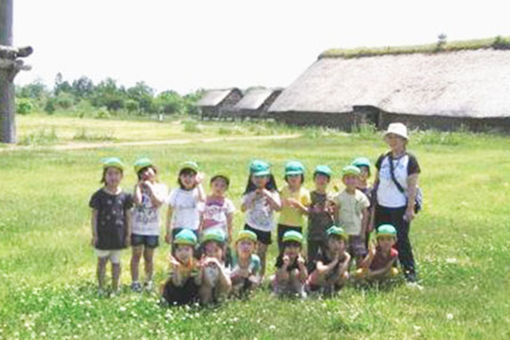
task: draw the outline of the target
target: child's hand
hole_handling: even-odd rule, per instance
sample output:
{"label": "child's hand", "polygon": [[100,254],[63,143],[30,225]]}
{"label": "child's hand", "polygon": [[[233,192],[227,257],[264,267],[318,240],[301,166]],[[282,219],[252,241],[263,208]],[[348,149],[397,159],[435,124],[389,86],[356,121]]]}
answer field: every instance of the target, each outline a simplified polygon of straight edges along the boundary
{"label": "child's hand", "polygon": [[371,242],[373,243],[370,243],[369,248],[369,255],[372,259],[375,255],[376,253],[376,247],[375,243]]}
{"label": "child's hand", "polygon": [[284,255],[282,259],[283,263],[284,268],[285,267],[288,267],[290,263],[290,260],[289,256],[285,255]]}
{"label": "child's hand", "polygon": [[289,198],[285,201],[287,201],[288,206],[295,208],[299,207],[299,203],[296,199],[292,198]]}
{"label": "child's hand", "polygon": [[197,185],[200,185],[203,181],[205,177],[205,174],[203,172],[199,172],[195,177],[195,181]]}
{"label": "child's hand", "polygon": [[297,259],[298,266],[304,266],[305,262],[305,260],[302,255],[299,255]]}
{"label": "child's hand", "polygon": [[169,257],[169,261],[173,268],[177,269],[181,267],[181,263],[176,259],[175,258],[174,256],[170,255]]}

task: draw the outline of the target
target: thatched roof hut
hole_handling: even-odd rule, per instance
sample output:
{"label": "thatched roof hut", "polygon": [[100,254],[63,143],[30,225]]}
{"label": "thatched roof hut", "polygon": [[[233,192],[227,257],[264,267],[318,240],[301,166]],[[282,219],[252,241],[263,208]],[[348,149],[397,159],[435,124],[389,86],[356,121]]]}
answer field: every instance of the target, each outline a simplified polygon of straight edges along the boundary
{"label": "thatched roof hut", "polygon": [[401,121],[411,126],[425,128],[454,129],[463,125],[474,130],[482,130],[490,128],[503,128],[510,132],[510,50],[482,46],[483,48],[406,53],[346,55],[345,54],[325,53],[279,96],[270,109],[278,119],[301,125],[314,124],[334,126],[347,129],[363,121],[372,123],[381,128],[385,128],[390,121]]}
{"label": "thatched roof hut", "polygon": [[200,111],[202,118],[216,118],[221,117],[224,112],[239,102],[243,96],[242,92],[237,88],[226,89],[210,90],[206,91],[200,100],[196,104]]}
{"label": "thatched roof hut", "polygon": [[248,90],[240,101],[230,109],[228,110],[230,115],[235,118],[239,117],[240,118],[263,118],[267,117],[267,112],[269,108],[284,89],[253,88]]}

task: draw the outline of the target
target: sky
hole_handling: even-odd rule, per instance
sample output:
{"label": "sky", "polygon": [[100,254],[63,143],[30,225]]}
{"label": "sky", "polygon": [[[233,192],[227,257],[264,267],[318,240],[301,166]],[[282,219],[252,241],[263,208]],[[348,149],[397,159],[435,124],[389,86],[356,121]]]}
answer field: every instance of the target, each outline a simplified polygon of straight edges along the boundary
{"label": "sky", "polygon": [[16,82],[21,85],[39,79],[51,87],[59,71],[67,81],[87,76],[96,83],[109,76],[121,84],[129,87],[142,80],[158,91],[173,89],[183,94],[199,89],[260,86],[287,87],[315,61],[320,53],[331,48],[351,48],[363,46],[394,46],[437,42],[438,34],[445,33],[448,41],[510,35],[510,21],[507,17],[506,1],[468,1],[358,0],[354,1],[332,0],[256,0],[70,0],[14,0],[14,21],[13,34],[14,46],[32,45],[35,53],[26,60],[34,68],[17,76]]}

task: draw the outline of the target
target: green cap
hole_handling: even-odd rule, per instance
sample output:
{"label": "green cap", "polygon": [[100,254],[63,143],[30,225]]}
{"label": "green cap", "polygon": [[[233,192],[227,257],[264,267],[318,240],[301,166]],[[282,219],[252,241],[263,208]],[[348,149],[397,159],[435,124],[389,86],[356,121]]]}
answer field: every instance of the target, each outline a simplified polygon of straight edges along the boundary
{"label": "green cap", "polygon": [[122,161],[119,158],[115,157],[110,157],[102,160],[103,168],[105,169],[110,167],[114,167],[119,169],[124,170],[124,165]]}
{"label": "green cap", "polygon": [[255,176],[265,176],[270,175],[270,166],[267,162],[260,160],[253,160],[250,164],[250,174],[254,175]]}
{"label": "green cap", "polygon": [[358,167],[364,166],[370,168],[371,164],[369,159],[365,157],[359,157],[355,159],[354,159],[351,165]]}
{"label": "green cap", "polygon": [[383,236],[391,236],[396,238],[397,233],[395,227],[389,224],[381,224],[377,229],[376,233],[376,237]]}
{"label": "green cap", "polygon": [[315,168],[314,173],[315,174],[320,174],[325,175],[329,177],[331,177],[331,176],[333,173],[330,167],[326,165],[319,165]]}
{"label": "green cap", "polygon": [[144,157],[146,158],[139,158],[134,164],[134,168],[136,173],[137,173],[142,169],[153,165],[152,161],[148,158]]}
{"label": "green cap", "polygon": [[293,241],[302,244],[303,242],[303,237],[301,233],[296,231],[291,230],[284,233],[283,238],[283,242]]}
{"label": "green cap", "polygon": [[214,228],[215,229],[206,230],[203,235],[202,239],[202,243],[204,243],[208,241],[215,241],[220,243],[224,243],[226,238],[225,234],[222,230]]}
{"label": "green cap", "polygon": [[180,169],[181,171],[185,169],[190,169],[196,172],[198,172],[199,168],[198,164],[196,162],[192,161],[186,161],[181,164]]}
{"label": "green cap", "polygon": [[186,245],[195,246],[197,242],[197,238],[195,234],[195,233],[190,230],[187,229],[183,229],[176,235],[173,243],[179,245]]}
{"label": "green cap", "polygon": [[290,161],[286,163],[285,168],[285,176],[292,175],[300,175],[304,174],[305,170],[305,169],[302,163],[298,161]]}
{"label": "green cap", "polygon": [[241,230],[238,234],[237,240],[238,242],[242,240],[249,240],[255,242],[257,241],[257,236],[254,232],[247,230]]}
{"label": "green cap", "polygon": [[351,175],[359,175],[361,172],[359,168],[355,166],[351,165],[347,166],[342,169],[342,176]]}
{"label": "green cap", "polygon": [[335,225],[333,225],[326,231],[328,236],[338,236],[344,239],[347,239],[347,235],[342,227],[339,227]]}

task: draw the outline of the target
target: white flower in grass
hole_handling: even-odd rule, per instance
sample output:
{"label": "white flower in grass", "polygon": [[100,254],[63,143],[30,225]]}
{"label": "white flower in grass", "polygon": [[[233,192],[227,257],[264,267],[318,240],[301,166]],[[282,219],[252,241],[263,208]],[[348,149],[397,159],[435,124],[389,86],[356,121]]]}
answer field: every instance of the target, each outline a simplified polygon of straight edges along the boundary
{"label": "white flower in grass", "polygon": [[122,306],[118,309],[122,312],[125,312],[126,311],[126,307]]}
{"label": "white flower in grass", "polygon": [[449,320],[453,320],[454,316],[452,313],[447,313],[446,317],[448,321]]}
{"label": "white flower in grass", "polygon": [[276,328],[276,326],[274,325],[270,325],[269,328],[271,330],[275,330]]}

